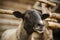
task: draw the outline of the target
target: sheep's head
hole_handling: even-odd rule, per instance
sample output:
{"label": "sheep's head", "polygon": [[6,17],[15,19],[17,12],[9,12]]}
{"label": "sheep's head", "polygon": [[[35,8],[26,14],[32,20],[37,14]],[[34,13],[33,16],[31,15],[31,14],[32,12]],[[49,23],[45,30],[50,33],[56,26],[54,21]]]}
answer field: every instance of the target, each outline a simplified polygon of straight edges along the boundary
{"label": "sheep's head", "polygon": [[[25,21],[25,28],[27,31],[27,32],[31,33],[33,30],[39,32],[43,32],[43,29],[44,25],[43,20],[47,18],[48,16],[49,18],[49,14],[43,14],[40,12],[34,9],[30,10],[27,10],[23,15],[22,13],[17,11],[13,12],[13,16],[14,15],[19,18],[23,18]],[[27,28],[27,26],[28,26],[28,27]]]}

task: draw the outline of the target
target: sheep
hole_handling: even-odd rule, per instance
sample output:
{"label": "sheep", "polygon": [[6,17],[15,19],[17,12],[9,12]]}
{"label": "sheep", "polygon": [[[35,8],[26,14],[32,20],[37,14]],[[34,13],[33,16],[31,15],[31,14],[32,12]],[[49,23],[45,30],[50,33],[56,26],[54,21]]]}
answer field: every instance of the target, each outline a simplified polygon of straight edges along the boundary
{"label": "sheep", "polygon": [[[35,9],[29,9],[31,10],[27,10],[24,14],[18,11],[13,12],[13,15],[17,17],[18,18],[22,18],[20,22],[19,27],[15,29],[11,29],[7,30],[2,34],[1,39],[2,40],[37,40],[35,39],[31,39],[30,37],[32,33],[33,35],[37,33],[40,34],[43,34],[44,32],[44,25],[43,20],[49,17],[49,15],[47,14],[43,14],[39,11]],[[35,31],[36,33],[34,33]],[[38,38],[38,40],[39,40],[39,39]]]}

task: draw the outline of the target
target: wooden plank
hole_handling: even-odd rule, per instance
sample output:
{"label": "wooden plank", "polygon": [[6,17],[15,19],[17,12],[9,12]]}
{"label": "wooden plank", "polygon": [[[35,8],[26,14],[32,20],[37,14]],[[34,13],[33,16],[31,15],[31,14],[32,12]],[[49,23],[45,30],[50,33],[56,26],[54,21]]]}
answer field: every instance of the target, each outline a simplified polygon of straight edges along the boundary
{"label": "wooden plank", "polygon": [[45,0],[39,0],[39,2],[42,2],[54,7],[56,6],[56,4],[52,2]]}
{"label": "wooden plank", "polygon": [[21,18],[17,18],[13,15],[4,14],[0,14],[0,18],[2,19],[6,19],[17,20],[19,21]]}
{"label": "wooden plank", "polygon": [[54,29],[60,28],[60,24],[58,23],[52,22],[48,22],[49,25],[48,26]]}
{"label": "wooden plank", "polygon": [[7,24],[19,24],[20,21],[15,20],[5,19],[0,19],[0,23]]}
{"label": "wooden plank", "polygon": [[60,19],[60,14],[56,13],[52,13],[51,12],[50,17]]}
{"label": "wooden plank", "polygon": [[48,18],[46,19],[45,20],[45,21],[52,22],[58,22],[56,19],[52,18]]}
{"label": "wooden plank", "polygon": [[30,4],[26,4],[13,2],[8,1],[4,1],[3,3],[4,4],[0,6],[1,8],[6,9],[15,10],[16,12],[16,10],[20,11],[25,12],[25,10],[27,10],[29,6],[32,6]]}
{"label": "wooden plank", "polygon": [[40,2],[36,2],[33,7],[33,8],[38,10],[42,10],[41,6],[39,6],[40,4]]}
{"label": "wooden plank", "polygon": [[4,0],[1,2],[8,1],[19,3],[29,4],[33,4],[36,0],[16,0],[18,1],[14,0]]}
{"label": "wooden plank", "polygon": [[7,25],[2,25],[4,26],[0,26],[0,32],[2,32],[8,29],[12,29],[17,28],[17,26],[13,26],[9,25],[11,26]]}
{"label": "wooden plank", "polygon": [[11,14],[15,11],[10,10],[0,9],[0,15],[1,13],[6,14]]}

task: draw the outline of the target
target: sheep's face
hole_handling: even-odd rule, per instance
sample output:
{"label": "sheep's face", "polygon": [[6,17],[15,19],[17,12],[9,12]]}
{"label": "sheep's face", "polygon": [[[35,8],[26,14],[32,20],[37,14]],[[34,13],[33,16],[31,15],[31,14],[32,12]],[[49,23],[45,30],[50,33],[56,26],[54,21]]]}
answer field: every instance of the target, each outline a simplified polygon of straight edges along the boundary
{"label": "sheep's face", "polygon": [[42,33],[43,31],[44,26],[43,19],[45,19],[50,16],[47,14],[43,14],[40,12],[34,9],[30,10],[28,10],[24,13],[26,14],[22,14],[18,12],[14,12],[13,14],[17,17],[19,18],[23,18],[25,22],[24,24],[25,26],[25,30],[26,28],[27,32],[31,32],[29,33],[33,32],[33,30],[37,32]]}

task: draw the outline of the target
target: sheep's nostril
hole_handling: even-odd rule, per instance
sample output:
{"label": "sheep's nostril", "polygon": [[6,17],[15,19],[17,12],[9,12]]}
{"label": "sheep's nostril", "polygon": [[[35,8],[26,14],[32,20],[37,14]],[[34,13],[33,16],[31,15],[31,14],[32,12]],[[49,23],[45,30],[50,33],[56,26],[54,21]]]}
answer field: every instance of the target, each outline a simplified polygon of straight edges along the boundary
{"label": "sheep's nostril", "polygon": [[41,26],[41,24],[36,24],[39,26]]}
{"label": "sheep's nostril", "polygon": [[45,25],[41,24],[37,24],[37,25],[42,27],[43,26]]}

